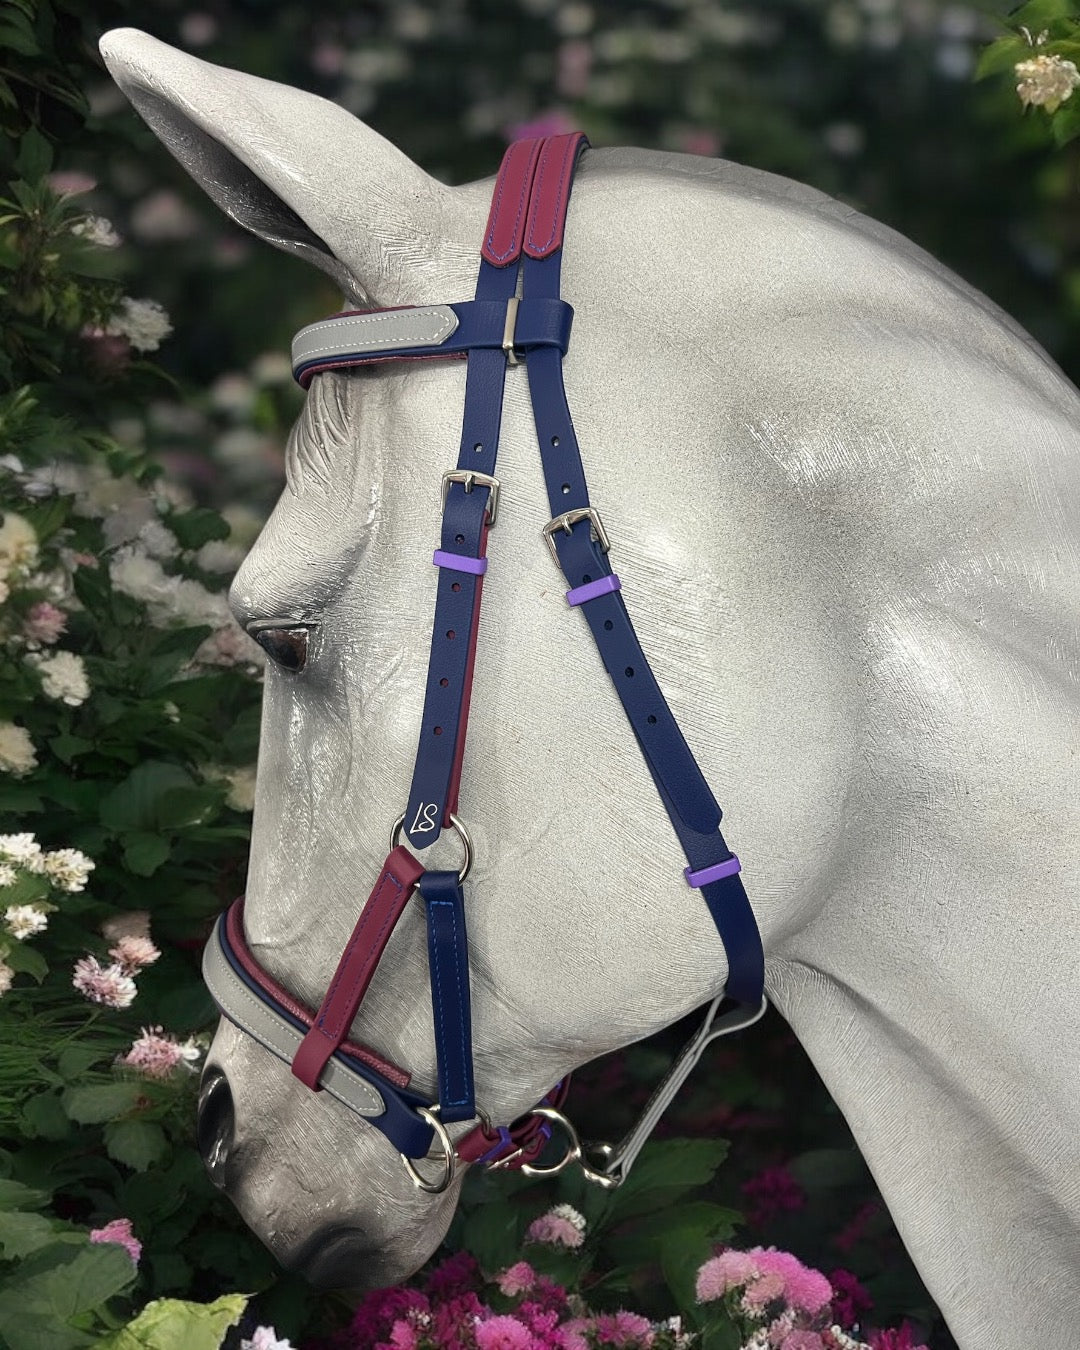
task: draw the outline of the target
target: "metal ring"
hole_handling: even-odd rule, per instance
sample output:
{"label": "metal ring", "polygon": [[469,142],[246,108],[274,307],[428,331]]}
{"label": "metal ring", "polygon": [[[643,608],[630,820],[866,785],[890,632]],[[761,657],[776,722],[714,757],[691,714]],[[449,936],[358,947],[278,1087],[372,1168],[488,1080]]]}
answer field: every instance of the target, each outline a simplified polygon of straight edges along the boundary
{"label": "metal ring", "polygon": [[417,1188],[427,1193],[440,1194],[450,1186],[456,1175],[457,1157],[453,1143],[438,1116],[438,1105],[429,1109],[421,1105],[416,1108],[418,1114],[431,1125],[443,1152],[443,1174],[434,1182],[429,1181],[420,1174],[413,1161],[403,1153],[399,1155],[411,1180]]}
{"label": "metal ring", "polygon": [[539,1105],[530,1114],[540,1116],[562,1126],[567,1136],[567,1151],[559,1161],[550,1165],[542,1166],[526,1163],[521,1165],[520,1172],[531,1177],[541,1177],[554,1175],[560,1172],[573,1162],[580,1161],[582,1154],[582,1147],[580,1139],[574,1126],[559,1110],[549,1106]]}
{"label": "metal ring", "polygon": [[[459,837],[464,849],[464,863],[458,874],[459,885],[465,881],[471,870],[473,859],[471,840],[467,830],[457,816],[451,813],[449,817],[450,824]],[[405,815],[401,815],[396,821],[390,836],[390,851],[399,845],[402,828],[405,820]]]}

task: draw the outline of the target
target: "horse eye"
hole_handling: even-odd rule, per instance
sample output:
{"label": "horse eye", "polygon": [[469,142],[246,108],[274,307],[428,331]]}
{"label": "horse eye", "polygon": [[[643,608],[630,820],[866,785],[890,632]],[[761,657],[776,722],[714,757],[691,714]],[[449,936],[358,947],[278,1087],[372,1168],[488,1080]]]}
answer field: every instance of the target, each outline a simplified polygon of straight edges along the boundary
{"label": "horse eye", "polygon": [[301,671],[307,662],[309,629],[303,627],[277,627],[265,626],[250,632],[251,636],[277,664],[290,671]]}

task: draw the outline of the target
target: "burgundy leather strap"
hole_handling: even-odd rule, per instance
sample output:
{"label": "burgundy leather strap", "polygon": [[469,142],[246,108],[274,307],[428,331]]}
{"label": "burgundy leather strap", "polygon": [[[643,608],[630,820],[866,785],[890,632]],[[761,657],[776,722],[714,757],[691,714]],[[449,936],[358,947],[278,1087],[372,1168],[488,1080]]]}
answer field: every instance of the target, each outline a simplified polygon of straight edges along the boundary
{"label": "burgundy leather strap", "polygon": [[[226,930],[231,949],[245,971],[256,985],[264,990],[291,1015],[306,1026],[311,1026],[315,1016],[310,1009],[296,1000],[257,963],[246,942],[243,925],[243,897],[239,897],[226,913]],[[365,1064],[397,1087],[405,1090],[411,1081],[411,1074],[399,1068],[367,1047],[355,1042],[345,1040],[340,1047],[345,1053]]]}
{"label": "burgundy leather strap", "polygon": [[292,1073],[312,1090],[319,1090],[319,1077],[328,1060],[345,1039],[389,938],[424,869],[414,856],[403,846],[398,846],[388,855],[380,875],[357,921],[313,1024],[298,1049],[292,1063]]}
{"label": "burgundy leather strap", "polygon": [[[461,1162],[497,1164],[510,1157],[503,1165],[514,1170],[527,1163],[535,1162],[546,1146],[551,1135],[550,1121],[530,1112],[508,1127],[492,1128],[480,1124],[457,1141],[456,1152]],[[569,1075],[542,1099],[542,1104],[561,1109],[569,1092],[570,1080]]]}
{"label": "burgundy leather strap", "polygon": [[575,132],[548,138],[544,141],[528,212],[524,251],[530,258],[543,259],[562,248],[570,189],[577,158],[587,143],[583,133]]}
{"label": "burgundy leather strap", "polygon": [[481,251],[483,258],[496,267],[504,267],[517,262],[521,253],[526,211],[543,140],[532,139],[513,143],[506,151],[499,171]]}

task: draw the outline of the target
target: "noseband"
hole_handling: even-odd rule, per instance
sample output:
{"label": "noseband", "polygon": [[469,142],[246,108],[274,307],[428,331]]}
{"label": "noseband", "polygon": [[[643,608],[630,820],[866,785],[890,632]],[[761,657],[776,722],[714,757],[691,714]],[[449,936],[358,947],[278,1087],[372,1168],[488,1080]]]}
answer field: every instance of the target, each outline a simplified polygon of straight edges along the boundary
{"label": "noseband", "polygon": [[[721,813],[640,648],[609,559],[609,535],[590,499],[563,384],[562,359],[569,345],[573,310],[559,297],[563,237],[573,176],[587,141],[578,133],[514,142],[504,156],[493,194],[474,301],[344,313],[302,329],[293,342],[293,373],[304,388],[321,372],[386,361],[467,357],[463,428],[457,465],[442,475],[442,532],[433,558],[439,577],[419,744],[407,807],[392,829],[389,852],[316,1013],[299,1004],[257,964],[244,939],[241,900],[220,918],[204,956],[204,976],[221,1014],[283,1060],[310,1090],[328,1092],[388,1137],[419,1188],[439,1192],[451,1184],[459,1161],[545,1174],[577,1161],[590,1179],[608,1187],[619,1184],[671,1098],[710,1041],[759,1019],[765,1009],[762,943],[733,855],[720,832]],[[729,979],[635,1125],[619,1146],[597,1145],[587,1152],[561,1109],[568,1083],[560,1083],[527,1115],[509,1126],[494,1126],[477,1111],[474,1095],[466,913],[463,888],[472,860],[471,840],[457,813],[489,531],[496,525],[500,485],[495,472],[507,368],[523,363],[526,369],[552,519],[541,532],[554,562],[569,583],[566,600],[587,622],[688,863],[683,875],[704,900],[726,952]],[[409,1088],[410,1075],[347,1036],[395,925],[417,889],[426,913],[439,1097],[435,1104]],[[459,872],[427,870],[416,857],[448,828],[458,835],[465,859]],[[540,1161],[554,1128],[566,1136],[562,1154],[554,1164]],[[441,1174],[430,1180],[415,1167],[439,1143]],[[455,1142],[445,1127],[465,1121],[480,1122]]]}

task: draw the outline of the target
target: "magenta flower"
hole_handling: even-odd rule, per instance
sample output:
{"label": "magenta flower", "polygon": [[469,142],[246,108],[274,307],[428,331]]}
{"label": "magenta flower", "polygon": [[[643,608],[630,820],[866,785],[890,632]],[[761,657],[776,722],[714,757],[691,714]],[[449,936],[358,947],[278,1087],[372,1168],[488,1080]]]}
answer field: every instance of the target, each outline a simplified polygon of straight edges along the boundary
{"label": "magenta flower", "polygon": [[119,1218],[111,1221],[102,1228],[91,1230],[89,1237],[92,1243],[108,1243],[124,1246],[134,1265],[138,1266],[143,1244],[133,1235],[131,1219]]}
{"label": "magenta flower", "polygon": [[833,1289],[832,1306],[832,1316],[841,1325],[850,1325],[860,1322],[863,1314],[870,1311],[873,1306],[872,1299],[855,1275],[849,1271],[840,1268],[833,1271],[829,1277]]}
{"label": "magenta flower", "polygon": [[569,133],[577,129],[575,123],[563,109],[554,108],[537,114],[535,118],[522,123],[511,125],[507,130],[508,141],[531,138],[540,138]]}
{"label": "magenta flower", "polygon": [[915,1342],[914,1331],[910,1324],[905,1319],[900,1328],[871,1332],[869,1341],[872,1350],[928,1350],[927,1346]]}
{"label": "magenta flower", "polygon": [[515,1317],[508,1315],[498,1315],[477,1323],[474,1332],[477,1350],[541,1350],[529,1329]]}
{"label": "magenta flower", "polygon": [[797,1211],[806,1204],[806,1194],[803,1188],[785,1167],[773,1167],[764,1170],[743,1184],[741,1190],[748,1203],[747,1209],[750,1222],[756,1225],[764,1225],[779,1214]]}
{"label": "magenta flower", "polygon": [[429,1275],[425,1287],[425,1293],[430,1301],[445,1301],[475,1289],[481,1281],[480,1269],[475,1257],[466,1251],[459,1251],[439,1264]]}
{"label": "magenta flower", "polygon": [[600,1345],[615,1347],[619,1350],[635,1350],[650,1347],[655,1339],[654,1330],[649,1320],[637,1314],[624,1311],[619,1311],[613,1314],[600,1314],[593,1319],[593,1330],[596,1340]]}

